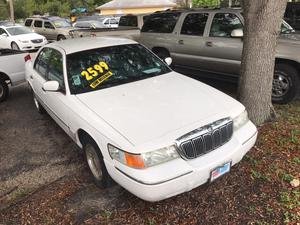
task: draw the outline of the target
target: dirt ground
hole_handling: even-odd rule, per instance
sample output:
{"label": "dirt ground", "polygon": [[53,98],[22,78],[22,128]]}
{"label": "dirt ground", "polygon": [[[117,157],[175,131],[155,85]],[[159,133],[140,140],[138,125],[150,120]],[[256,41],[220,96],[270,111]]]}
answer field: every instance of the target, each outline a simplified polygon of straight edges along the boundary
{"label": "dirt ground", "polygon": [[260,136],[257,144],[238,166],[233,167],[231,173],[218,180],[210,185],[206,184],[187,193],[156,203],[149,203],[139,199],[117,185],[110,189],[100,190],[93,183],[89,175],[79,148],[72,141],[55,123],[48,115],[40,115],[35,109],[30,92],[26,84],[13,89],[9,100],[0,104],[0,224],[147,224],[151,225],[158,224],[300,224],[300,195],[299,188],[291,188],[290,181],[300,176],[300,100],[286,106],[278,106],[279,118],[278,122],[260,128]]}

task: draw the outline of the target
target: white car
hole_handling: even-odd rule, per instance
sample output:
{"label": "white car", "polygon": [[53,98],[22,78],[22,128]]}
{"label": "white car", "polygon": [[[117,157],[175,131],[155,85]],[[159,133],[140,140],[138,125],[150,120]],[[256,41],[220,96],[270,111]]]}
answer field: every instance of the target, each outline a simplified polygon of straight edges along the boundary
{"label": "white car", "polygon": [[24,82],[25,82],[25,58],[28,58],[27,53],[26,53],[22,51],[9,49],[0,49],[0,102],[6,100],[9,94],[9,85],[14,86],[15,86]]}
{"label": "white car", "polygon": [[23,26],[17,25],[8,25],[6,26],[0,26],[0,48],[10,48],[18,50],[36,50],[48,43],[45,37],[43,36],[33,32],[29,29]]}
{"label": "white car", "polygon": [[[41,112],[44,108],[62,128],[85,152],[88,165],[96,183],[103,188],[109,186],[113,180],[135,195],[147,201],[158,201],[190,190],[209,181],[213,181],[229,171],[231,167],[239,162],[255,143],[257,136],[257,130],[254,124],[249,120],[244,106],[237,101],[223,93],[198,81],[175,72],[149,50],[134,41],[120,38],[104,37],[96,38],[72,39],[47,45],[40,50],[34,62],[28,61],[26,65],[26,77],[34,93],[35,107]],[[165,61],[170,63],[170,57]]]}

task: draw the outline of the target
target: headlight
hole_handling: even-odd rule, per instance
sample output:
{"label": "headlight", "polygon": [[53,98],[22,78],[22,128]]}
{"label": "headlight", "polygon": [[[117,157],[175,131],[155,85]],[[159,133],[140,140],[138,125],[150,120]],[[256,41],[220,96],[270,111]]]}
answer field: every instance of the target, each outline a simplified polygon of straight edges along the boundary
{"label": "headlight", "polygon": [[108,146],[108,150],[110,155],[112,159],[116,160],[127,166],[139,169],[147,168],[153,166],[178,158],[179,156],[175,147],[176,146],[171,146],[153,151],[145,153],[139,154],[134,154],[123,151],[109,144]]}
{"label": "headlight", "polygon": [[240,115],[233,119],[234,131],[238,130],[240,128],[244,125],[249,121],[248,114],[246,110],[244,110]]}

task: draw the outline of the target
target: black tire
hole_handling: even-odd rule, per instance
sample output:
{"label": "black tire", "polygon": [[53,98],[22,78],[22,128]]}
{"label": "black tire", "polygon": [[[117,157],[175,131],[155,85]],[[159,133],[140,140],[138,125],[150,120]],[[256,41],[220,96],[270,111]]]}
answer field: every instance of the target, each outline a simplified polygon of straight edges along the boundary
{"label": "black tire", "polygon": [[35,94],[34,93],[33,91],[33,98],[34,104],[37,110],[40,114],[45,114],[46,111],[45,110],[38,100]]}
{"label": "black tire", "polygon": [[287,64],[280,63],[275,65],[275,68],[273,82],[272,95],[272,99],[273,103],[280,104],[286,104],[292,101],[297,96],[300,85],[299,76],[297,69],[292,66],[288,64]]}
{"label": "black tire", "polygon": [[84,139],[83,148],[85,155],[86,162],[89,168],[89,170],[92,176],[93,176],[94,182],[97,186],[101,188],[105,188],[113,186],[115,184],[113,180],[108,173],[107,168],[106,170],[105,164],[103,160],[103,157],[99,148],[93,139],[89,137],[85,137]]}
{"label": "black tire", "polygon": [[0,79],[0,102],[2,102],[6,100],[9,94],[9,89],[7,83],[4,81],[6,80]]}
{"label": "black tire", "polygon": [[59,35],[58,34],[57,41],[65,40],[67,38],[63,35]]}
{"label": "black tire", "polygon": [[11,49],[18,50],[20,50],[19,45],[18,47],[17,43],[13,42],[11,44]]}
{"label": "black tire", "polygon": [[169,51],[163,48],[153,48],[153,52],[162,60],[164,61],[166,58],[170,57],[170,53],[168,52]]}

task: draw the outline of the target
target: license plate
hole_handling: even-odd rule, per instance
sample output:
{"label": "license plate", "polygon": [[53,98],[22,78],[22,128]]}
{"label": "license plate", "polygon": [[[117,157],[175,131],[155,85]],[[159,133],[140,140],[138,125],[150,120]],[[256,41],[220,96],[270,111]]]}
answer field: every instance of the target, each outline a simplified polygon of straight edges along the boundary
{"label": "license plate", "polygon": [[215,169],[211,172],[210,178],[210,182],[212,182],[219,178],[220,177],[229,172],[230,172],[231,164],[231,162],[227,162],[229,163],[226,163],[223,165]]}

